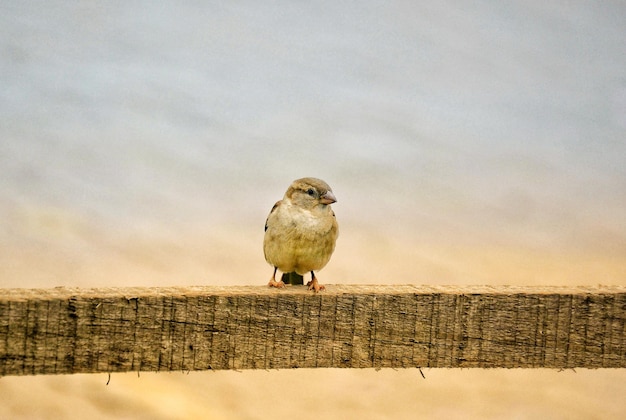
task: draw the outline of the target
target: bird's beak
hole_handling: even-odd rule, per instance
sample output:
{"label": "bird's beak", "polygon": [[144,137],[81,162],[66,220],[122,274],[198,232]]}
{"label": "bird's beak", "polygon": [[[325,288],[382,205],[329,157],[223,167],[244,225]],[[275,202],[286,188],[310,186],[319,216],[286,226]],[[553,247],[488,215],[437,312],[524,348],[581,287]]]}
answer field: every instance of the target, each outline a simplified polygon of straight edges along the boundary
{"label": "bird's beak", "polygon": [[331,204],[336,202],[337,200],[332,191],[327,191],[325,194],[320,197],[320,201],[321,203],[326,205]]}

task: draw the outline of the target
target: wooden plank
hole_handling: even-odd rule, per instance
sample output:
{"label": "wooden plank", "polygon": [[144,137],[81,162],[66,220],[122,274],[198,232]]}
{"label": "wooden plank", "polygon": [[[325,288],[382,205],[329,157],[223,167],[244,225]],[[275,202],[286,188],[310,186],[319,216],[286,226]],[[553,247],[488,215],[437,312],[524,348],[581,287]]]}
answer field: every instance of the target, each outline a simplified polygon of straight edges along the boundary
{"label": "wooden plank", "polygon": [[278,290],[261,286],[239,287],[210,287],[78,289],[72,288],[38,289],[0,289],[0,375],[22,375],[141,371],[177,371],[221,369],[348,368],[403,368],[426,367],[469,368],[626,368],[625,332],[626,286],[566,287],[328,285],[325,292],[314,294],[301,285]]}

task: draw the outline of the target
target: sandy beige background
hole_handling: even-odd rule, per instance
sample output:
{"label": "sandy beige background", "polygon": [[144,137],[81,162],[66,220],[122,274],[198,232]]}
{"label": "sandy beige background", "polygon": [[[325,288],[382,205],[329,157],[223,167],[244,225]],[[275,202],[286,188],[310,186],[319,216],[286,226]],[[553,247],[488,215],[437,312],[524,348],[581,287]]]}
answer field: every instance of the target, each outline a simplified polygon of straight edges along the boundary
{"label": "sandy beige background", "polygon": [[[156,5],[150,2],[113,2],[87,5],[54,0],[37,5],[26,2],[0,5],[0,287],[225,285],[264,284],[272,272],[262,257],[262,227],[268,211],[295,177],[322,177],[334,188],[340,236],[334,257],[319,275],[321,283],[566,285],[626,284],[626,57],[624,50],[626,8],[619,2],[449,2],[426,5],[400,2],[216,5]],[[626,417],[625,370],[424,370],[425,380],[417,370],[317,370],[116,374],[92,375],[0,378],[0,418],[300,419],[339,418],[487,418],[618,419]]]}

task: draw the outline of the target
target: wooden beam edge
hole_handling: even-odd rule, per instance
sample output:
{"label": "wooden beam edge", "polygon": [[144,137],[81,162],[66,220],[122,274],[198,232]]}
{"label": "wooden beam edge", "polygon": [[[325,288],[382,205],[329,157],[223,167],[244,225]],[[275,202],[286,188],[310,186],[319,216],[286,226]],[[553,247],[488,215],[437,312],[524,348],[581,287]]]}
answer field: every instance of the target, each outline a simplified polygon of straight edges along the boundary
{"label": "wooden beam edge", "polygon": [[[259,285],[216,286],[210,285],[195,285],[189,286],[155,287],[102,287],[90,288],[70,287],[40,288],[0,288],[0,301],[18,301],[38,299],[66,299],[74,296],[107,298],[123,296],[129,298],[155,296],[200,296],[283,295],[313,294],[304,286],[290,286],[280,289]],[[575,294],[621,294],[626,293],[626,285],[547,286],[477,285],[424,285],[402,284],[395,285],[379,284],[327,284],[325,291],[320,292],[320,296],[333,296],[349,294],[422,294],[470,295],[477,294],[500,295],[526,294],[531,295],[556,294],[570,295]]]}

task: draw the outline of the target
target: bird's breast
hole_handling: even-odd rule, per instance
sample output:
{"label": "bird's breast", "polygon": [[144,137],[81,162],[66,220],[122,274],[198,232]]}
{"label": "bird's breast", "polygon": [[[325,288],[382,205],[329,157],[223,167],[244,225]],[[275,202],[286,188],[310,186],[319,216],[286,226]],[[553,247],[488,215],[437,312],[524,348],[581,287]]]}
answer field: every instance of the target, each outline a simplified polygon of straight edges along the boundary
{"label": "bird's breast", "polygon": [[311,270],[321,269],[328,261],[334,249],[338,232],[335,218],[331,209],[327,208],[320,212],[314,212],[294,206],[280,206],[268,221],[268,228],[265,235],[264,248],[266,259],[269,263],[277,267],[282,271],[295,271],[301,274]]}
{"label": "bird's breast", "polygon": [[284,217],[279,218],[285,225],[286,231],[298,236],[309,237],[327,234],[332,228],[334,221],[331,211],[326,214],[315,214],[311,211],[304,209],[293,207],[291,209],[286,209]]}

